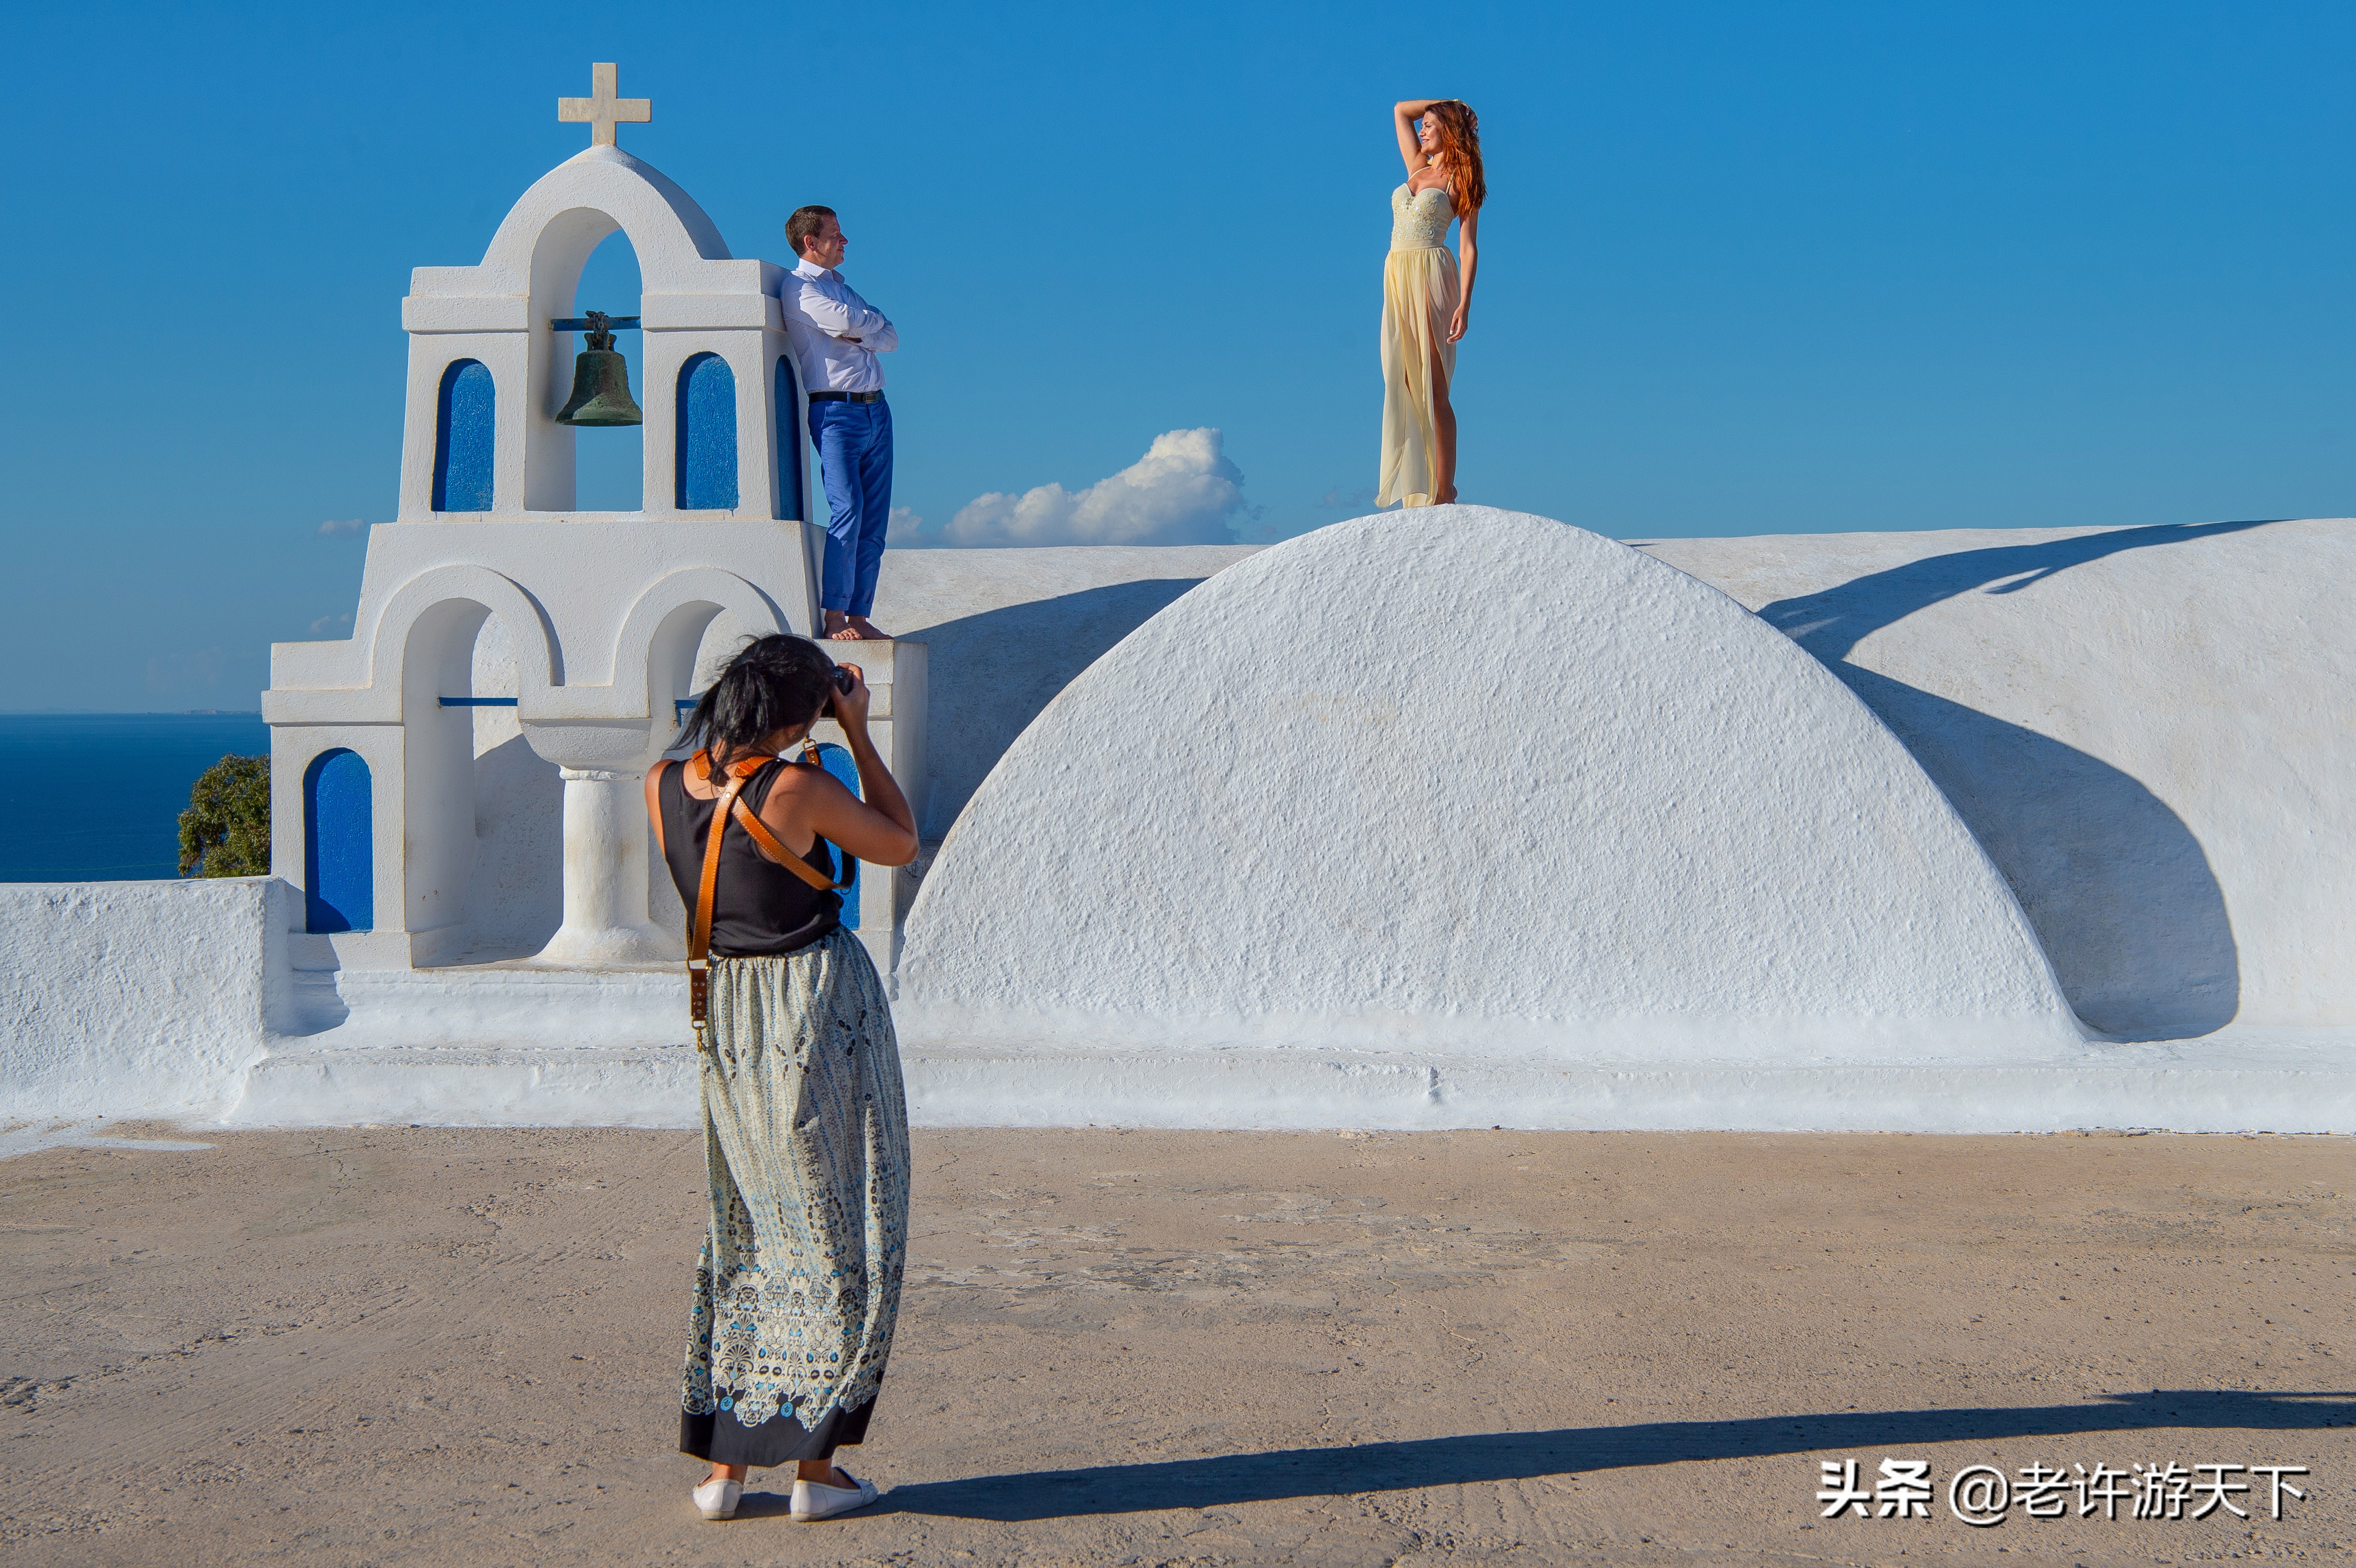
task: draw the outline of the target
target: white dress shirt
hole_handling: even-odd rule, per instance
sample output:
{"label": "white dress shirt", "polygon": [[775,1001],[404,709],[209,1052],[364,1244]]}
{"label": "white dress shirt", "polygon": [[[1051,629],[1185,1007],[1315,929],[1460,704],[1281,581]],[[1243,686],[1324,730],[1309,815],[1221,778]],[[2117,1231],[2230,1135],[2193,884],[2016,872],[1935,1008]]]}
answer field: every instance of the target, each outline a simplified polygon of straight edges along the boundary
{"label": "white dress shirt", "polygon": [[801,374],[805,392],[823,390],[859,392],[881,390],[885,382],[876,355],[897,348],[896,330],[887,317],[869,305],[836,272],[806,259],[781,281],[780,296],[786,325]]}

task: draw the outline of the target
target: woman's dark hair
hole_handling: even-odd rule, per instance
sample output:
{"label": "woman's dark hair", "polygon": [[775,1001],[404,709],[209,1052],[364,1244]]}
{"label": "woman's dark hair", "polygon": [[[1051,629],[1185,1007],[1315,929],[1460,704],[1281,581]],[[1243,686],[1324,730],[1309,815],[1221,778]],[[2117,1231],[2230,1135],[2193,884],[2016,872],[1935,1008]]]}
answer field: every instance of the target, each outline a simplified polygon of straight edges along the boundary
{"label": "woman's dark hair", "polygon": [[700,700],[682,727],[679,744],[691,750],[710,749],[715,767],[754,749],[777,731],[812,723],[833,690],[835,664],[815,642],[798,635],[781,634],[748,639]]}

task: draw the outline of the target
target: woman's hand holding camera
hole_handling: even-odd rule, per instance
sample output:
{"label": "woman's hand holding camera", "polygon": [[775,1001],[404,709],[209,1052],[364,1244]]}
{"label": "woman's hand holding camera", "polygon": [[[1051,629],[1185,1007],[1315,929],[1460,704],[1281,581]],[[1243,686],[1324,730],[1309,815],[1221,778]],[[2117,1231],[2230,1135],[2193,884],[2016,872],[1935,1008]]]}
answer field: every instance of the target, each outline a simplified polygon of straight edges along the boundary
{"label": "woman's hand holding camera", "polygon": [[865,728],[872,694],[864,680],[863,672],[858,665],[843,664],[837,667],[834,677],[834,690],[828,704],[828,713],[848,731]]}
{"label": "woman's hand holding camera", "polygon": [[[856,795],[824,779],[811,782],[819,799],[832,802],[810,820],[819,834],[858,859],[886,867],[908,864],[920,850],[915,820],[904,795],[876,751],[867,729],[871,693],[859,665],[837,665],[824,713],[839,723],[859,773],[860,787]],[[772,802],[787,798],[783,790],[772,794]]]}

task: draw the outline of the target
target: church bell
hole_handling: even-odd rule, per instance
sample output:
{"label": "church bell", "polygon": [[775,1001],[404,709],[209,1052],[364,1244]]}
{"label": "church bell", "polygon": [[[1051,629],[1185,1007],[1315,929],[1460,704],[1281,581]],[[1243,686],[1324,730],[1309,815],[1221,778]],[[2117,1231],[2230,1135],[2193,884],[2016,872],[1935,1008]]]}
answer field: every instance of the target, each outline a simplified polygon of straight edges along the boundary
{"label": "church bell", "polygon": [[628,389],[626,357],[615,349],[610,317],[604,313],[592,311],[585,316],[589,328],[588,345],[576,357],[574,387],[570,400],[555,417],[555,423],[575,426],[625,426],[643,424],[643,414]]}

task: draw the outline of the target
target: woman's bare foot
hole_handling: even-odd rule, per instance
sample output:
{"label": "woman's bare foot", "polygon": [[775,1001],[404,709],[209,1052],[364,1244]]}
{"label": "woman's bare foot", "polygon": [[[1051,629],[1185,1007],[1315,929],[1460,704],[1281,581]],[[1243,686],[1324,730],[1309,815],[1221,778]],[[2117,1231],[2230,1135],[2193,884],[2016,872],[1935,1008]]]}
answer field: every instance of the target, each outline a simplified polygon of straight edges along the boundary
{"label": "woman's bare foot", "polygon": [[1459,492],[1451,485],[1435,494],[1434,505],[1453,504],[1458,499]]}

